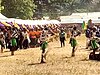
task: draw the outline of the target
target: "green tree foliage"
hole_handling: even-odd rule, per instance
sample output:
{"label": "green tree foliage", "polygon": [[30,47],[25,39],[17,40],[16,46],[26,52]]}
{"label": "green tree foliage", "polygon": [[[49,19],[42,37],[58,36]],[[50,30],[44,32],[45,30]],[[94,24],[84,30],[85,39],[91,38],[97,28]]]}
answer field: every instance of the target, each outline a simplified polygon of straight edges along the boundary
{"label": "green tree foliage", "polygon": [[35,6],[33,3],[33,0],[2,0],[2,5],[4,6],[4,10],[2,10],[2,14],[3,14],[8,17],[11,18],[15,18],[28,19],[32,19],[33,14]]}
{"label": "green tree foliage", "polygon": [[90,11],[94,12],[92,11],[99,12],[100,12],[100,1],[99,1],[94,5],[93,10]]}
{"label": "green tree foliage", "polygon": [[0,1],[0,12],[1,10],[1,0]]}
{"label": "green tree foliage", "polygon": [[[54,17],[52,18],[57,17],[63,15],[70,15],[75,12],[85,12],[89,11],[89,10],[91,7],[93,0],[36,0],[33,2],[37,2],[35,1],[39,2],[35,5],[37,5],[37,8],[39,5],[40,9],[39,7],[38,10],[39,11],[40,10],[42,15],[47,16],[47,15],[51,17],[51,18]],[[39,4],[40,1],[41,4]]]}
{"label": "green tree foliage", "polygon": [[2,0],[2,6],[4,6],[4,10],[2,10],[2,13],[6,16],[12,18],[12,17],[15,18],[28,19],[32,19],[32,16],[40,18],[44,16],[49,16],[50,18],[54,18],[54,19],[62,15],[70,15],[75,12],[85,12],[96,11],[100,10],[99,7],[97,10],[97,8],[100,4],[99,2],[96,2],[99,0]]}

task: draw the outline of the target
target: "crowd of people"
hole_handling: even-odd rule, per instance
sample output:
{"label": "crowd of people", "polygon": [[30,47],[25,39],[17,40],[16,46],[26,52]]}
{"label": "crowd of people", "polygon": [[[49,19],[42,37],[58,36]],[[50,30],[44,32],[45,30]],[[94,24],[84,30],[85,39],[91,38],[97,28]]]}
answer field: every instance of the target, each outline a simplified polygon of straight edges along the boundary
{"label": "crowd of people", "polygon": [[95,59],[99,59],[100,61],[100,57],[99,54],[97,58],[96,54],[97,53],[95,52],[100,50],[100,26],[95,26],[91,27],[87,26],[87,29],[85,35],[86,33],[86,49],[91,48],[89,49],[94,51],[91,53],[90,54],[89,58],[94,60]]}
{"label": "crowd of people", "polygon": [[[100,26],[94,26],[96,25],[92,26],[87,26],[87,29],[82,31],[85,33],[86,39],[86,49],[89,49],[94,51],[92,52],[94,56],[93,57],[95,60],[95,52],[98,50],[100,50]],[[66,32],[68,33],[64,32],[64,30],[60,30],[62,31],[59,33],[61,45],[62,46],[60,47],[65,46],[66,34],[67,34],[67,37],[70,38],[69,44],[70,42],[72,49],[72,57],[75,56],[75,52],[77,48],[77,42],[76,37],[81,35],[83,33],[80,31],[79,30],[76,26],[73,26],[72,29],[71,29],[68,31]]]}
{"label": "crowd of people", "polygon": [[19,29],[15,27],[8,27],[0,28],[0,40],[1,48],[1,52],[3,52],[3,48],[10,49],[11,53],[12,51],[11,55],[14,55],[14,50],[21,49],[26,49],[31,47],[32,48],[41,46],[40,45],[40,41],[41,41],[40,37],[43,30],[48,30],[48,33],[47,34],[52,36],[53,35],[56,33],[57,33],[58,26],[51,27],[47,27],[46,25],[42,28],[38,27],[34,27],[34,30],[33,28],[29,29],[24,29],[26,28],[20,29]]}
{"label": "crowd of people", "polygon": [[[52,36],[56,34],[59,34],[59,39],[61,46],[61,47],[65,46],[66,35],[67,33],[67,38],[70,38],[69,44],[70,42],[72,49],[72,57],[75,56],[76,46],[77,48],[77,42],[76,37],[81,35],[81,33],[77,27],[75,26],[72,27],[72,29],[66,32],[65,32],[64,28],[62,28],[59,26],[52,26],[54,27],[44,25],[44,27],[43,28],[39,27],[35,27],[30,29],[24,29],[26,28],[20,29],[18,29],[14,27],[9,27],[1,28],[0,31],[0,41],[1,49],[1,53],[3,53],[3,49],[6,48],[6,49],[10,49],[11,53],[11,55],[14,55],[14,52],[19,49],[19,50],[24,49],[30,48],[41,47],[42,52],[41,59],[41,63],[44,63],[46,59],[46,49],[48,45],[49,40],[48,42],[47,38],[50,36]],[[99,48],[98,43],[100,46],[100,40],[96,40],[99,38],[100,38],[100,26],[95,26],[91,27],[87,26],[87,29],[85,31],[85,35],[87,39],[85,40],[87,41],[86,44],[86,48],[87,50],[90,46],[90,50],[91,49],[93,50],[93,54],[95,57],[95,51]]]}

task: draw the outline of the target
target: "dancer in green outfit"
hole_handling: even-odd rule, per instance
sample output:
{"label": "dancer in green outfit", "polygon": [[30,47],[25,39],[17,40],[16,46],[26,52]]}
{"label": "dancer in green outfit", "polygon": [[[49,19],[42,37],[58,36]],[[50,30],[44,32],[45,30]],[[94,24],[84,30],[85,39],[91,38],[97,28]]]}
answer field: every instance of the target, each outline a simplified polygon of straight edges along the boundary
{"label": "dancer in green outfit", "polygon": [[78,35],[77,29],[78,28],[74,27],[71,33],[70,43],[72,47],[72,57],[75,56],[75,51],[77,44],[76,38]]}
{"label": "dancer in green outfit", "polygon": [[40,36],[40,43],[42,44],[40,44],[42,52],[41,59],[41,63],[45,63],[46,59],[46,49],[48,45],[46,38],[47,40],[47,31],[45,30],[43,30]]}
{"label": "dancer in green outfit", "polygon": [[17,42],[15,36],[15,35],[12,30],[11,34],[10,45],[11,56],[12,55],[14,55],[14,53],[17,47]]}
{"label": "dancer in green outfit", "polygon": [[98,50],[99,46],[96,40],[95,33],[96,32],[92,31],[93,34],[91,38],[91,41],[90,41],[93,52],[94,57],[95,59],[95,52]]}

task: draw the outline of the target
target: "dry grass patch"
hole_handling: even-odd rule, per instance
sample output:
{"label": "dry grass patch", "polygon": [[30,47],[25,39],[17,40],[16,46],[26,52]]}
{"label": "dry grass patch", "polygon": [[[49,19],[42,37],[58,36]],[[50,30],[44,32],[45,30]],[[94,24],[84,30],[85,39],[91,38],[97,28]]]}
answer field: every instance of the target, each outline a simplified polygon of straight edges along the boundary
{"label": "dry grass patch", "polygon": [[[85,38],[83,34],[82,36],[81,36],[77,38],[78,40],[78,48],[76,52],[76,56],[75,57],[71,57],[71,48],[69,44],[68,45],[68,40],[70,39],[67,39],[66,43],[66,47],[60,48],[60,43],[57,41],[51,42],[49,45],[49,51],[47,55],[47,63],[43,64],[38,63],[40,62],[41,51],[40,48],[36,48],[32,49],[32,48],[25,50],[20,50],[16,51],[14,56],[10,56],[10,52],[5,52],[2,54],[0,54],[0,75],[98,75],[100,74],[100,70],[99,65],[100,67],[100,62],[96,61],[92,61],[88,60],[88,55],[90,52],[90,51],[85,49]],[[9,51],[7,50],[6,50],[4,51]]]}

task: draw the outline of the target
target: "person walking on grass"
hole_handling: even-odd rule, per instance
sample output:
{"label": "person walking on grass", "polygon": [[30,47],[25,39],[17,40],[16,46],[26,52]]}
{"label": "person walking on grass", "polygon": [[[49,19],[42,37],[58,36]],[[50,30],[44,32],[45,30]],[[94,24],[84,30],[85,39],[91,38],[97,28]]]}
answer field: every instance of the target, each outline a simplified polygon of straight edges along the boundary
{"label": "person walking on grass", "polygon": [[65,33],[63,29],[62,28],[60,34],[59,32],[60,39],[61,47],[64,46],[65,46]]}
{"label": "person walking on grass", "polygon": [[42,51],[41,58],[41,63],[45,63],[46,61],[46,56],[47,52],[46,49],[48,45],[47,40],[48,34],[47,36],[47,31],[45,30],[43,30],[40,36],[40,46]]}

